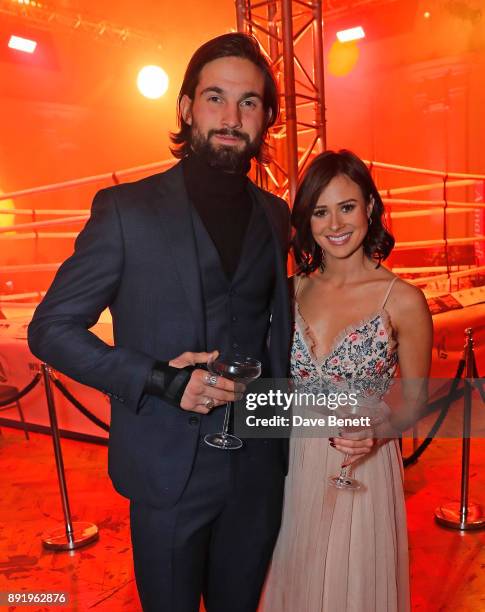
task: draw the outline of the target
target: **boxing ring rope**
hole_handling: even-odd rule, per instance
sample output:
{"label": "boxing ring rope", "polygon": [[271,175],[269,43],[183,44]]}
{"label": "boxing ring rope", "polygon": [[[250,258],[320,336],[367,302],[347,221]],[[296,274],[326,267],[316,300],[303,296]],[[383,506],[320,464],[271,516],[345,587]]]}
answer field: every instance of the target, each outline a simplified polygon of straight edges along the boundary
{"label": "boxing ring rope", "polygon": [[[446,266],[399,267],[393,266],[395,272],[401,274],[419,274],[435,272],[433,276],[408,279],[412,284],[425,285],[442,281],[447,281],[451,290],[451,280],[480,274],[484,271],[485,267],[468,264],[469,268],[465,270],[457,270],[457,265],[450,265],[449,247],[481,243],[485,242],[485,236],[479,234],[472,237],[449,238],[448,233],[448,215],[455,215],[474,212],[485,208],[485,203],[475,202],[466,202],[450,200],[448,193],[449,189],[485,185],[485,175],[468,173],[448,172],[370,161],[365,161],[371,172],[376,169],[442,178],[442,182],[437,182],[380,190],[381,196],[389,212],[388,217],[391,221],[400,219],[421,218],[433,215],[442,214],[443,239],[439,240],[398,241],[395,247],[396,251],[443,247]],[[441,189],[443,198],[426,200],[416,199],[407,199],[399,196],[421,193]],[[395,211],[396,208],[404,208],[408,210]],[[415,210],[409,210],[411,206]]]}
{"label": "boxing ring rope", "polygon": [[[89,215],[89,209],[76,210],[66,209],[29,209],[7,208],[0,206],[0,214],[11,214],[29,216],[52,216],[63,215],[67,216],[72,215],[72,216],[81,215]],[[0,201],[8,199],[8,194],[0,194]]]}
{"label": "boxing ring rope", "polygon": [[60,263],[48,263],[44,264],[31,264],[27,265],[23,264],[11,265],[0,266],[0,273],[13,272],[45,272],[56,271],[60,265]]}
{"label": "boxing ring rope", "polygon": [[134,174],[148,172],[154,170],[159,170],[174,165],[174,160],[170,159],[121,170],[65,181],[48,185],[20,190],[4,194],[0,194],[0,201],[3,200],[17,198],[35,194],[51,192],[93,183],[105,181],[111,181],[115,184],[120,183],[119,179]]}
{"label": "boxing ring rope", "polygon": [[0,234],[0,241],[5,240],[21,240],[32,239],[34,240],[38,238],[49,239],[75,239],[79,232],[36,232],[21,234],[12,234],[9,232],[15,231],[15,226],[11,226],[7,232],[3,234]]}
{"label": "boxing ring rope", "polygon": [[30,305],[20,300],[30,299],[34,298],[37,302],[33,303],[31,307],[35,307],[36,303],[42,299],[46,292],[47,291],[39,291],[35,292],[28,292],[13,294],[4,295],[0,295],[0,306],[5,303],[12,307],[24,307]]}
{"label": "boxing ring rope", "polygon": [[[407,279],[416,284],[423,285],[432,282],[463,278],[485,272],[485,266],[473,266],[469,264],[450,264],[448,250],[450,246],[464,246],[485,242],[485,235],[448,237],[447,215],[462,215],[485,209],[485,202],[470,202],[448,199],[448,192],[453,189],[485,184],[485,174],[449,172],[404,166],[375,161],[365,161],[371,170],[389,171],[441,178],[439,182],[392,188],[380,189],[380,193],[388,210],[387,214],[390,221],[406,219],[419,219],[428,216],[441,214],[443,218],[443,237],[425,240],[396,240],[395,252],[433,248],[443,248],[446,265],[411,267],[402,266],[392,268],[400,274],[429,274],[429,276]],[[0,227],[0,241],[37,240],[73,240],[78,236],[78,231],[55,231],[56,227],[81,225],[89,218],[89,209],[61,209],[11,208],[1,205],[2,201],[79,187],[108,180],[116,184],[123,178],[134,174],[165,169],[174,164],[175,160],[170,159],[121,170],[0,194],[0,214],[30,217],[32,221]],[[59,263],[23,265],[14,264],[0,265],[0,273],[53,272],[59,267]],[[407,196],[440,189],[444,197],[437,199],[412,199]],[[24,293],[0,296],[0,300],[23,296],[36,297],[42,292]],[[455,269],[463,265],[469,269]],[[58,217],[52,220],[45,217]]]}
{"label": "boxing ring rope", "polygon": [[7,227],[0,227],[0,234],[7,233],[13,231],[19,231],[27,229],[32,229],[40,227],[54,226],[59,225],[68,224],[86,221],[89,217],[89,214],[67,217],[59,219],[43,221],[39,221],[28,223],[17,224],[13,226]]}
{"label": "boxing ring rope", "polygon": [[[475,266],[470,270],[466,270],[451,272],[448,274],[438,274],[433,276],[417,278],[413,279],[408,279],[408,281],[414,284],[420,285],[421,284],[425,284],[439,280],[446,280],[450,278],[463,278],[468,276],[472,273],[477,274],[485,273],[485,266]],[[414,270],[415,268],[411,269]]]}
{"label": "boxing ring rope", "polygon": [[[398,171],[406,173],[419,174],[442,177],[442,178],[463,179],[469,179],[479,181],[485,181],[485,174],[462,173],[452,172],[447,172],[399,165],[375,161],[364,160],[367,165],[373,168]],[[442,183],[438,184],[442,186]]]}

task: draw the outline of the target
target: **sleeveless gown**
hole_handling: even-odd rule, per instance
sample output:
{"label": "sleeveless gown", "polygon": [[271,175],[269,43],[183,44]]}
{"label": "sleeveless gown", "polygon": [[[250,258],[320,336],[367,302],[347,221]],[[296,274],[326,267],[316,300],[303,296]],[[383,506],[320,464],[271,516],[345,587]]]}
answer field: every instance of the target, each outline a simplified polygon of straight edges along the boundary
{"label": "sleeveless gown", "polygon": [[[352,475],[364,486],[358,491],[338,490],[328,484],[328,477],[338,474],[344,455],[329,445],[328,438],[311,438],[293,437],[290,442],[290,459],[281,529],[259,612],[406,612],[410,610],[408,549],[402,463],[397,439],[387,441],[352,468]],[[380,308],[365,319],[344,329],[335,340],[329,353],[319,359],[314,358],[314,343],[308,326],[295,304],[295,328],[291,360],[291,375],[296,382],[327,384],[351,377],[362,385],[362,393],[379,404],[391,381],[397,367],[397,347],[389,317],[384,307],[395,279],[392,279]]]}

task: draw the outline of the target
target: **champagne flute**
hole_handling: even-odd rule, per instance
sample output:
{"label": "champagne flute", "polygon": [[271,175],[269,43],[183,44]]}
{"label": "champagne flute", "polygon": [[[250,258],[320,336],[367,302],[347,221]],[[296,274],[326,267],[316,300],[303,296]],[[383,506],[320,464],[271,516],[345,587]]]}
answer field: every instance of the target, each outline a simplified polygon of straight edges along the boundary
{"label": "champagne flute", "polygon": [[329,478],[329,484],[339,489],[356,490],[360,489],[361,485],[358,481],[350,476],[351,465],[345,465],[351,456],[346,453],[340,469],[340,473],[337,475]]}
{"label": "champagne flute", "polygon": [[[208,369],[212,374],[226,378],[245,385],[258,378],[261,374],[261,362],[253,358],[237,353],[227,353],[207,362]],[[241,448],[244,443],[237,436],[228,433],[231,410],[233,402],[228,402],[226,405],[223,428],[221,432],[211,434],[207,434],[204,438],[205,443],[216,448],[226,450],[235,450]]]}
{"label": "champagne flute", "polygon": [[[339,474],[331,477],[329,477],[329,484],[337,489],[356,490],[361,489],[361,483],[355,479],[351,477],[352,464],[346,465],[352,455],[345,454],[341,466]],[[349,405],[341,406],[337,409],[337,413],[344,418],[354,418],[358,416],[370,416],[369,407],[361,400],[357,405],[353,406]],[[356,432],[356,427],[345,428],[344,426],[343,431]]]}
{"label": "champagne flute", "polygon": [[[374,429],[388,418],[389,409],[383,401],[381,396],[372,396],[364,397],[360,394],[356,405],[347,404],[338,408],[336,413],[345,418],[366,418],[368,423],[364,426],[352,426],[344,427],[343,430],[349,433],[368,432],[368,434],[360,437],[374,438]],[[351,456],[350,454],[345,454],[339,474],[329,478],[329,484],[339,489],[356,490],[360,489],[363,485],[358,481],[351,477],[352,464],[346,465]]]}

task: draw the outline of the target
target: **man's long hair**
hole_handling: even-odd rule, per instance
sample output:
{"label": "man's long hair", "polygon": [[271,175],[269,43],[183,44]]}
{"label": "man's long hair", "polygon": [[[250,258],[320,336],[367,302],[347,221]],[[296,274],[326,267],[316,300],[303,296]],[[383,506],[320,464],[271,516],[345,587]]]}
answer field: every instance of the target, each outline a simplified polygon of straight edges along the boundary
{"label": "man's long hair", "polygon": [[[252,36],[241,33],[228,33],[210,40],[200,47],[193,55],[187,67],[177,101],[177,121],[180,131],[171,133],[170,137],[174,145],[171,149],[172,154],[179,159],[184,157],[190,152],[190,140],[191,126],[184,121],[181,111],[181,100],[185,94],[193,101],[201,70],[206,64],[214,60],[225,57],[237,57],[249,60],[259,68],[263,74],[264,80],[263,107],[267,117],[262,136],[262,144],[256,157],[259,162],[267,164],[270,160],[267,145],[265,141],[268,129],[275,123],[279,112],[279,97],[276,82],[270,66],[266,58],[263,54],[256,39]],[[269,116],[268,110],[272,110]]]}

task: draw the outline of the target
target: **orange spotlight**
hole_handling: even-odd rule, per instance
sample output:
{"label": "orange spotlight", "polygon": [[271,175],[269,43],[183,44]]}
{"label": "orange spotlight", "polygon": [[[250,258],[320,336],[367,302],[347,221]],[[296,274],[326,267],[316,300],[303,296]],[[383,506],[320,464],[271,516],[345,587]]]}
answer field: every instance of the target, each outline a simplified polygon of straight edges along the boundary
{"label": "orange spotlight", "polygon": [[33,53],[35,50],[38,42],[15,35],[11,35],[8,43],[8,47],[13,49],[27,53]]}
{"label": "orange spotlight", "polygon": [[168,88],[169,80],[168,76],[164,70],[161,67],[153,65],[148,65],[141,69],[138,74],[137,81],[137,87],[142,95],[150,99],[157,99],[164,95]]}
{"label": "orange spotlight", "polygon": [[365,38],[365,32],[362,26],[358,26],[346,30],[338,31],[336,35],[339,42],[344,43]]}
{"label": "orange spotlight", "polygon": [[338,77],[345,76],[351,72],[357,63],[360,55],[360,53],[357,41],[342,43],[335,40],[330,49],[328,56],[328,69],[331,74]]}

